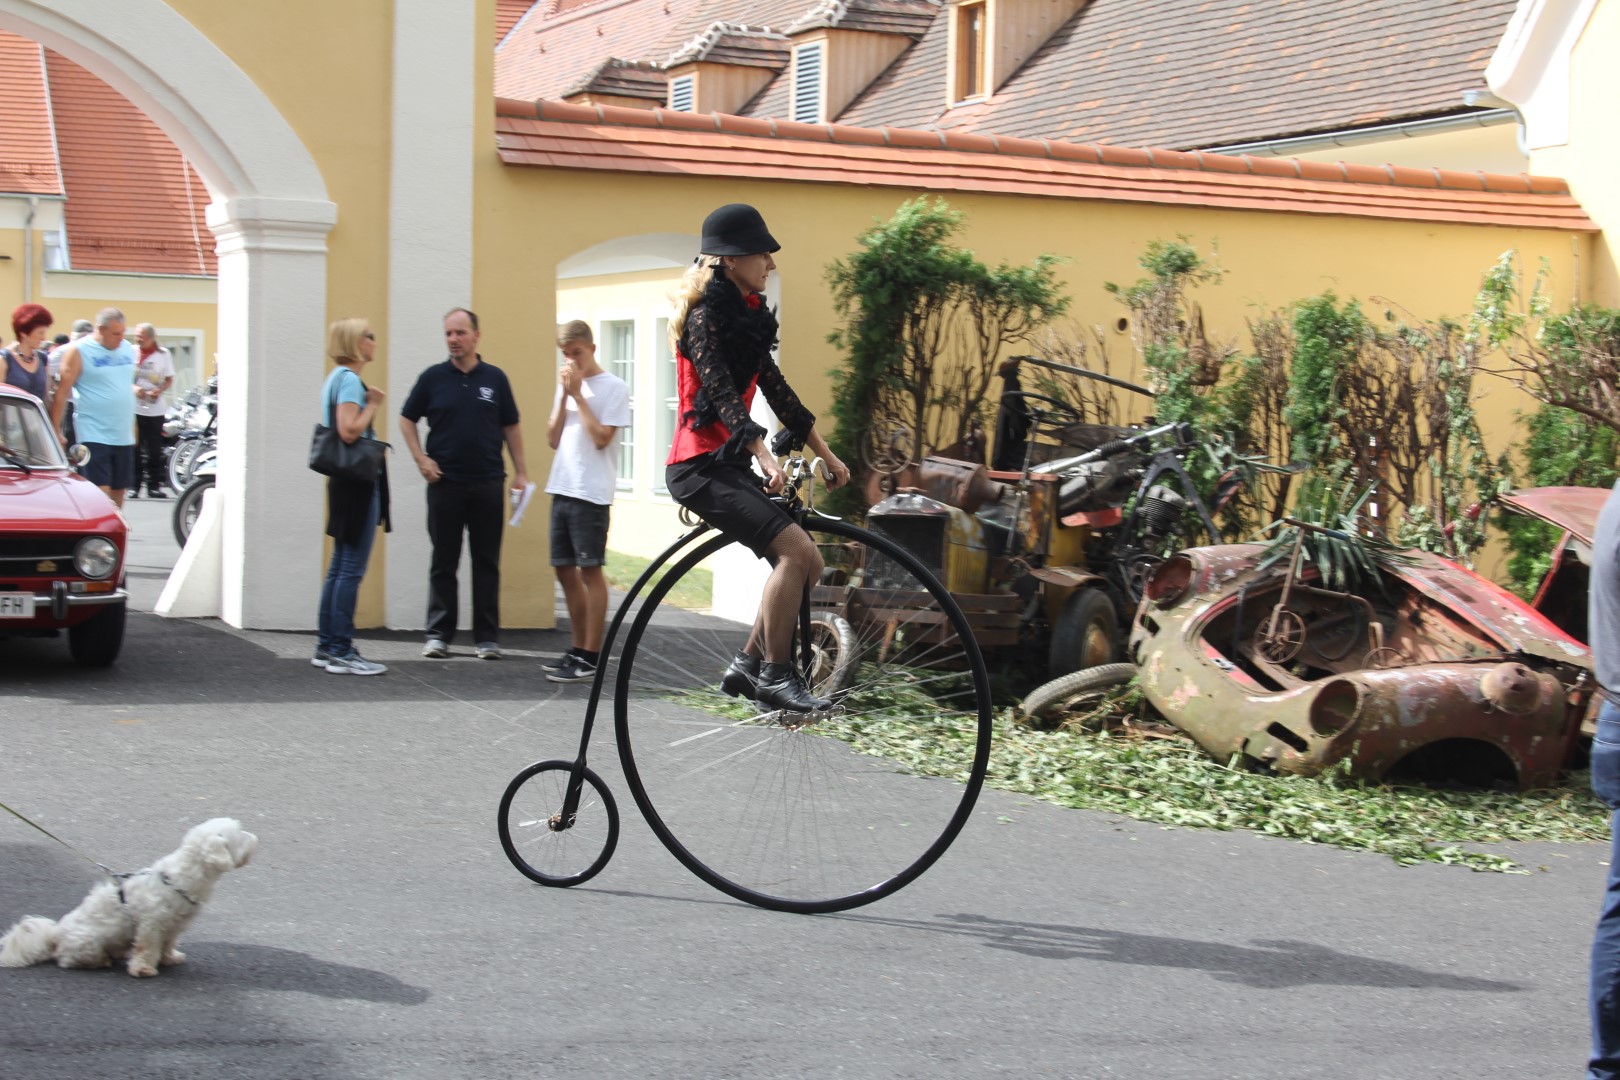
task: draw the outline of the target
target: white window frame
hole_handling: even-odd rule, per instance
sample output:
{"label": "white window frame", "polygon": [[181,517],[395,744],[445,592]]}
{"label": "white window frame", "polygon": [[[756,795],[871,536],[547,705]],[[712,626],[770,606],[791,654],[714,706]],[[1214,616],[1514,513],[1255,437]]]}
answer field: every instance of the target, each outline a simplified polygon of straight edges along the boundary
{"label": "white window frame", "polygon": [[[640,329],[642,320],[636,312],[599,313],[594,331],[598,345],[600,367],[627,383],[631,424],[619,430],[618,460],[616,486],[617,491],[634,492],[640,470],[636,458],[637,448],[640,444],[636,423],[643,410],[637,409],[637,399],[641,391],[638,369],[640,365]],[[630,348],[628,362],[612,354],[609,342],[609,325],[629,325],[627,338]]]}

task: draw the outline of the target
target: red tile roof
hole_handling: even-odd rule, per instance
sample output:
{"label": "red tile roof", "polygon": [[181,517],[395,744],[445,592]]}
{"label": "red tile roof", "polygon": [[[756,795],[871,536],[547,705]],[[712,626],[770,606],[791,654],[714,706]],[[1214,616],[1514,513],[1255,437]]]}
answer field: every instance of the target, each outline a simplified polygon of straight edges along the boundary
{"label": "red tile roof", "polygon": [[1091,0],[983,105],[946,109],[946,18],[937,19],[927,35],[838,117],[850,124],[953,128],[1017,136],[1185,148],[1221,145],[1461,112],[1463,91],[1484,88],[1482,73],[1515,7],[1515,0],[1448,0],[1443,4],[1393,0],[1162,0]]}
{"label": "red tile roof", "polygon": [[540,0],[516,33],[509,34],[496,50],[495,87],[496,95],[524,99],[559,99],[584,80],[607,58],[663,64],[673,55],[692,46],[724,24],[780,29],[825,7],[821,0],[620,0],[601,0],[564,10],[557,0]]}
{"label": "red tile roof", "polygon": [[501,99],[496,102],[498,147],[504,163],[542,167],[876,186],[928,191],[1020,195],[1108,202],[1549,229],[1588,232],[1597,230],[1561,180],[1524,176],[1325,164],[1291,159],[1238,157],[890,128],[864,129],[835,124],[811,125],[746,117]]}
{"label": "red tile roof", "polygon": [[495,42],[497,47],[512,29],[534,5],[532,0],[496,0],[495,31]]}
{"label": "red tile roof", "polygon": [[191,166],[165,134],[132,104],[96,76],[49,49],[45,55],[67,201],[65,206],[69,257],[73,269],[214,276],[216,269],[213,238],[202,216],[210,196]]}
{"label": "red tile roof", "polygon": [[0,191],[28,195],[60,195],[62,191],[43,76],[41,47],[37,43],[0,31],[0,101],[3,105],[4,122],[0,124]]}
{"label": "red tile roof", "polygon": [[[946,78],[948,20],[945,0],[608,0],[569,7],[564,0],[543,0],[496,54],[496,94],[521,99],[558,99],[608,58],[662,64],[684,44],[717,24],[732,23],[779,32],[824,25],[902,34],[919,40],[838,117],[839,122],[865,127],[948,128],[1022,137],[1188,148],[1247,142],[1464,112],[1463,91],[1483,88],[1482,70],[1504,31],[1516,0],[1446,0],[1445,4],[1389,0],[1090,0],[985,103],[948,109]],[[786,116],[790,107],[786,73],[773,81],[745,110],[749,116]]]}

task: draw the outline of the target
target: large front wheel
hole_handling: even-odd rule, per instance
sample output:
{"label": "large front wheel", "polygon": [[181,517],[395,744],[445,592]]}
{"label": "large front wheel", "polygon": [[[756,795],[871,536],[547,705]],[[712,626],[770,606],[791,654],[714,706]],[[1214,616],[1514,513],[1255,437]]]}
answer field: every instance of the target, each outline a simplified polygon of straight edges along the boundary
{"label": "large front wheel", "polygon": [[[807,526],[828,567],[799,624],[810,626],[810,647],[795,646],[795,658],[818,692],[835,700],[827,711],[803,714],[758,709],[749,699],[725,697],[718,688],[721,673],[749,635],[756,599],[733,611],[692,611],[674,607],[677,584],[710,575],[715,582],[762,581],[770,570],[745,549],[716,536],[671,566],[651,589],[629,630],[617,672],[615,712],[618,742],[627,781],[645,818],[668,849],[702,880],[741,900],[778,910],[827,913],[868,903],[904,887],[940,857],[961,829],[982,785],[990,748],[991,708],[987,674],[970,627],[951,596],[916,558],[893,542],[842,522],[812,519]],[[827,642],[835,638],[841,655],[827,663]]]}

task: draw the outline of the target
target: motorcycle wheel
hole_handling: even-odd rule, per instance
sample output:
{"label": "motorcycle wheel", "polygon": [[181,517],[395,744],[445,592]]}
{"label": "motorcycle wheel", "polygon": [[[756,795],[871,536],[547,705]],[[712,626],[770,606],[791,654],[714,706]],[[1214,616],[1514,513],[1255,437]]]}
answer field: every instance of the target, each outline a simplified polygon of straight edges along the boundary
{"label": "motorcycle wheel", "polygon": [[204,493],[215,486],[215,477],[206,476],[197,480],[185,489],[175,504],[172,521],[177,544],[184,548],[200,512]]}

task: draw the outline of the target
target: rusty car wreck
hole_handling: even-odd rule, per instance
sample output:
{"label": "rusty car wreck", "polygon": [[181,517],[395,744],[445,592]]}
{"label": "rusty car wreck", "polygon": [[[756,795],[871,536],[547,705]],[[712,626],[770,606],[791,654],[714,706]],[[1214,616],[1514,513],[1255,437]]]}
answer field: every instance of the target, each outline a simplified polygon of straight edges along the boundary
{"label": "rusty car wreck", "polygon": [[1240,544],[1189,549],[1162,563],[1149,581],[1128,645],[1146,701],[1214,757],[1281,772],[1312,776],[1343,762],[1352,775],[1374,781],[1393,775],[1481,784],[1507,782],[1529,789],[1554,783],[1575,752],[1592,687],[1588,649],[1534,608],[1477,574],[1438,556],[1417,551],[1381,569],[1382,585],[1352,595],[1321,588],[1314,569],[1267,558],[1265,544]]}

